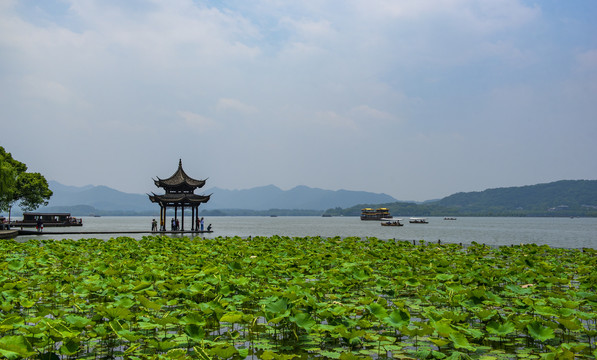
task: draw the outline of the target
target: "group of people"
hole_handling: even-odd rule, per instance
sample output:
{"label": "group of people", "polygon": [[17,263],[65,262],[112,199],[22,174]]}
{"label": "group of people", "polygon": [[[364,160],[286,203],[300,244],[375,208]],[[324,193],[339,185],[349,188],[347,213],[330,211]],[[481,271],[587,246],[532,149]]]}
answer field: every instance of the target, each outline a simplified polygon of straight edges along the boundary
{"label": "group of people", "polygon": [[[204,219],[203,217],[196,219],[196,228],[195,226],[196,231],[204,231]],[[171,221],[171,231],[176,231],[180,230],[180,224],[178,219],[172,218]],[[158,224],[157,222],[154,218],[152,221],[152,232],[157,232],[158,230]],[[208,224],[207,231],[211,231],[212,224]],[[162,223],[161,226],[165,232],[165,228]]]}

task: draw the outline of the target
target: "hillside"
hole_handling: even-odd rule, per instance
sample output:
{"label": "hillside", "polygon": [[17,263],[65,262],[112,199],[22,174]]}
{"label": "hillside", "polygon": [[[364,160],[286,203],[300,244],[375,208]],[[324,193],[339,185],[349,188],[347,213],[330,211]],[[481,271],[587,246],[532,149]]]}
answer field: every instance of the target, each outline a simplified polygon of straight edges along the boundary
{"label": "hillside", "polygon": [[398,202],[379,204],[365,203],[345,209],[328,209],[325,214],[333,215],[356,216],[360,214],[360,209],[364,207],[387,207],[394,216],[597,216],[597,180],[564,180],[556,182],[518,187],[513,187],[489,189],[479,192],[458,193],[434,202],[428,202],[421,204]]}
{"label": "hillside", "polygon": [[435,203],[440,206],[457,209],[464,213],[475,213],[481,211],[520,211],[530,213],[543,213],[566,214],[570,212],[579,213],[590,209],[597,210],[597,180],[563,180],[555,182],[526,186],[490,189],[480,192],[459,193],[446,197]]}

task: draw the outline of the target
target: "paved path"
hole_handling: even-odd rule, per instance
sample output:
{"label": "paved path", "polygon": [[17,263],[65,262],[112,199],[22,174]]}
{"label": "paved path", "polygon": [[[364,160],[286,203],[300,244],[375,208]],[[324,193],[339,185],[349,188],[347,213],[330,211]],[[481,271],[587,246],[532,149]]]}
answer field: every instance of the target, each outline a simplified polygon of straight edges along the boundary
{"label": "paved path", "polygon": [[214,231],[162,231],[158,232],[146,231],[45,231],[39,232],[35,230],[0,230],[0,238],[13,238],[19,235],[74,235],[97,234],[152,234],[156,235],[167,234],[196,234],[211,233]]}

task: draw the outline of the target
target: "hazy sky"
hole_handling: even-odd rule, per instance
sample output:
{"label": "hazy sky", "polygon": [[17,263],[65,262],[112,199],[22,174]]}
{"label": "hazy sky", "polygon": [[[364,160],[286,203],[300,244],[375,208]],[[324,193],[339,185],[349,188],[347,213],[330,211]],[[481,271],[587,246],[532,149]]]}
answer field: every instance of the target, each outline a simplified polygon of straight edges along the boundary
{"label": "hazy sky", "polygon": [[151,178],[168,178],[176,169],[180,157],[189,176],[208,179],[206,188],[244,189],[271,184],[286,190],[298,185],[331,189],[363,190],[389,194],[400,200],[426,200],[464,191],[479,191],[489,188],[527,185],[566,179],[597,179],[597,0],[416,0],[254,0],[250,1],[132,0],[0,0],[0,145],[34,171],[67,185],[105,185],[131,193],[159,192]]}

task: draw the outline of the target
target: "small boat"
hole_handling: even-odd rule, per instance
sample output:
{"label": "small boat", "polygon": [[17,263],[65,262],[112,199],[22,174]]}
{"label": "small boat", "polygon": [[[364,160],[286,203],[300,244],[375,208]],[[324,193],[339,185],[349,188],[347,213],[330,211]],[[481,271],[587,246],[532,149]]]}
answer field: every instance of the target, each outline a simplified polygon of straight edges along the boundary
{"label": "small boat", "polygon": [[444,220],[458,220],[454,217],[445,217]]}
{"label": "small boat", "polygon": [[428,224],[428,222],[427,218],[415,218],[413,217],[409,219],[409,223],[416,224]]}
{"label": "small boat", "polygon": [[399,221],[403,219],[382,219],[381,225],[384,226],[402,226],[405,224],[403,224]]}

